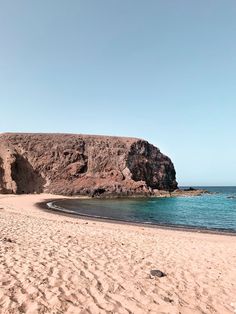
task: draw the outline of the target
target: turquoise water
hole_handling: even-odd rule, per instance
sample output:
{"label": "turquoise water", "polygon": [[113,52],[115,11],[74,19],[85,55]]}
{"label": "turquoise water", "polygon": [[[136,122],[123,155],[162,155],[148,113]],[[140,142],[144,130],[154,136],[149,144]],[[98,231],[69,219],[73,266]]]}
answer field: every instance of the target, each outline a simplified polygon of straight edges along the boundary
{"label": "turquoise water", "polygon": [[236,232],[236,187],[202,187],[217,194],[207,194],[195,197],[156,198],[150,198],[136,199],[132,198],[126,199],[114,199],[68,200],[57,201],[52,204],[56,209],[65,210],[81,215],[96,217],[107,218],[118,220],[144,223],[184,227],[224,230]]}

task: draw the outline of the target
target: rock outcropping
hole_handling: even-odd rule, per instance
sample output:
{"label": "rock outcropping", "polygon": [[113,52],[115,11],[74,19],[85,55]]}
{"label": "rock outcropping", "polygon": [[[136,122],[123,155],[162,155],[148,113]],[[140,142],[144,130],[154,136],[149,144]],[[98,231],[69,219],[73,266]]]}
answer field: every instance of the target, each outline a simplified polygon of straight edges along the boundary
{"label": "rock outcropping", "polygon": [[177,187],[174,166],[170,159],[161,153],[159,149],[144,140],[133,138],[82,135],[60,134],[26,134],[5,133],[0,135],[0,193],[37,193],[46,192],[65,195],[78,195],[107,196],[151,195],[157,190],[174,191]]}

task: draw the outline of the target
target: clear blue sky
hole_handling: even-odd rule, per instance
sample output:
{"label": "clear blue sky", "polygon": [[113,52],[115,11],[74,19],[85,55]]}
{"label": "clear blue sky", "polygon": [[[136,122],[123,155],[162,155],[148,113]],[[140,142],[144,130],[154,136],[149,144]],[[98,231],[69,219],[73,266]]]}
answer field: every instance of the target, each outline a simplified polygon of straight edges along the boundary
{"label": "clear blue sky", "polygon": [[194,1],[184,0],[44,0],[37,1],[27,0],[0,1],[0,132],[11,131],[24,132],[58,132],[121,135],[145,138],[171,157],[176,167],[178,181],[182,185],[236,185],[236,0],[198,0]]}

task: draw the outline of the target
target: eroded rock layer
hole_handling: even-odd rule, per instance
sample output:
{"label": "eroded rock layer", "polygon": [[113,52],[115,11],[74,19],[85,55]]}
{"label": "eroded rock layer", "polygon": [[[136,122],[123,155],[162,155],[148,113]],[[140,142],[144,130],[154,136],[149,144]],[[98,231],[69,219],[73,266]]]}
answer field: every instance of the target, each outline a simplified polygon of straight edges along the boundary
{"label": "eroded rock layer", "polygon": [[132,138],[65,134],[26,134],[5,133],[0,135],[0,193],[37,193],[46,192],[67,195],[90,195],[94,196],[107,195],[127,196],[132,195],[152,195],[156,189],[172,191],[177,188],[174,166],[170,159],[161,153],[159,149],[141,139]]}

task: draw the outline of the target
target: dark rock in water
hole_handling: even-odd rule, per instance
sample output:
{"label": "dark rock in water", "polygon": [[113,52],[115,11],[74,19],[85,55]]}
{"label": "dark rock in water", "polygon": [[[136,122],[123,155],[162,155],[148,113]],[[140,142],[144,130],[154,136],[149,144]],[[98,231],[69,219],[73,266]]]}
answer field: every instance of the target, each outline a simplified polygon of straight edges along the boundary
{"label": "dark rock in water", "polygon": [[159,270],[151,270],[150,273],[151,276],[154,277],[159,277],[160,278],[166,276],[166,274]]}
{"label": "dark rock in water", "polygon": [[236,199],[236,196],[235,195],[231,195],[231,196],[226,197],[229,199]]}
{"label": "dark rock in water", "polygon": [[196,189],[192,187],[190,187],[186,189],[182,189],[185,191],[195,191]]}
{"label": "dark rock in water", "polygon": [[29,134],[5,133],[0,135],[0,193],[13,193],[20,194],[45,192],[54,194],[69,195],[86,195],[95,197],[122,196],[147,196],[154,195],[154,189],[170,191],[174,191],[177,187],[174,165],[168,157],[161,153],[159,149],[144,140],[135,138],[83,135],[61,134]]}

